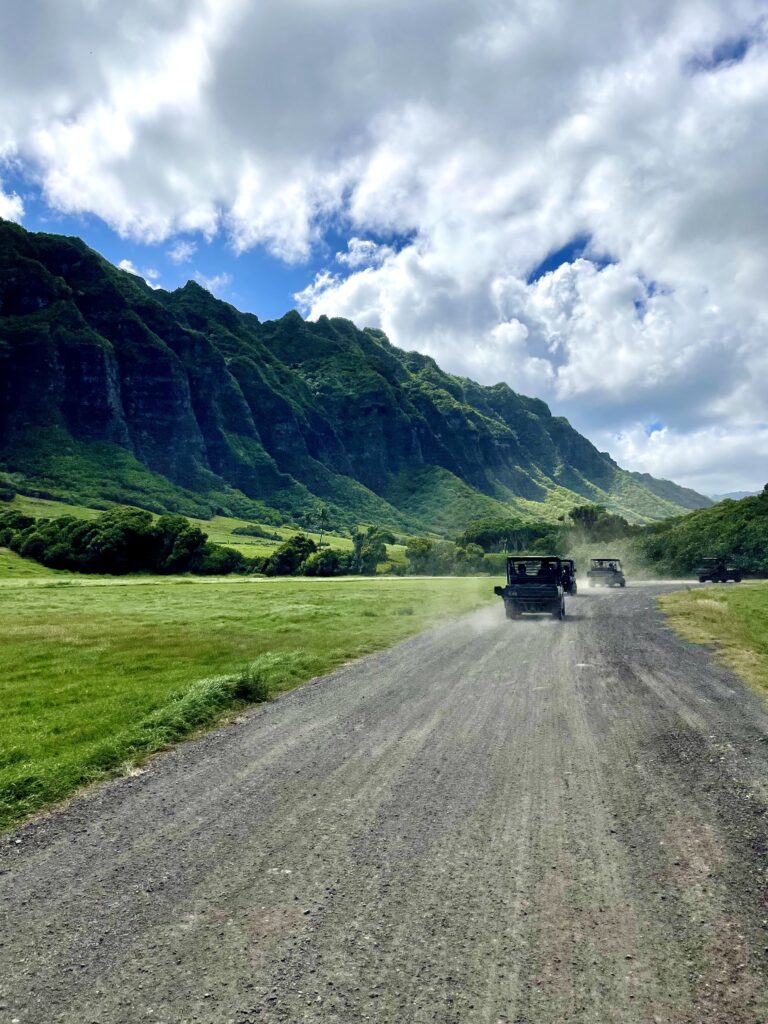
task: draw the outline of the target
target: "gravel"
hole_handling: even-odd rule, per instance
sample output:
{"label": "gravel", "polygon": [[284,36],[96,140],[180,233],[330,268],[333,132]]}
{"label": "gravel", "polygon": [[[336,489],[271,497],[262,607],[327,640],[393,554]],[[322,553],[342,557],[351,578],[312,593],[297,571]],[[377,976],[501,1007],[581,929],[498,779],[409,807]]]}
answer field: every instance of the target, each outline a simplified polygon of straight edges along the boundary
{"label": "gravel", "polygon": [[761,1024],[768,1019],[768,719],[759,700],[702,649],[685,644],[666,628],[654,605],[658,586],[631,587],[570,598],[566,622],[531,618],[507,623],[500,603],[332,674],[153,760],[143,772],[93,790],[0,840],[0,1022],[82,1024],[303,1022],[554,1024],[562,1021],[598,1024]]}

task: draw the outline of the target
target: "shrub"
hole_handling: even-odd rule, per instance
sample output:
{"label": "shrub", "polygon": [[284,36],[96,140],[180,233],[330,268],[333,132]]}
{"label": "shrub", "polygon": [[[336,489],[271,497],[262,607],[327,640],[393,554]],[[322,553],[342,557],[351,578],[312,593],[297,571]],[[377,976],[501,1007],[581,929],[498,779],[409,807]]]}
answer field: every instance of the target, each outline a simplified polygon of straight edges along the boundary
{"label": "shrub", "polygon": [[378,564],[387,560],[386,544],[395,542],[394,535],[389,531],[373,525],[365,531],[352,531],[353,551],[348,560],[348,570],[351,574],[372,575],[376,573]]}
{"label": "shrub", "polygon": [[322,547],[324,549],[311,553],[302,566],[304,575],[316,577],[328,577],[340,575],[342,568],[342,560],[338,552],[330,548]]}
{"label": "shrub", "polygon": [[246,526],[234,528],[232,531],[232,535],[254,537],[278,541],[282,541],[282,536],[276,532],[267,530],[255,524],[250,524]]}
{"label": "shrub", "polygon": [[202,575],[225,575],[235,573],[244,573],[250,571],[256,564],[254,560],[247,558],[239,552],[233,549],[215,544],[211,542],[206,542],[199,565],[198,572]]}
{"label": "shrub", "polygon": [[482,547],[472,543],[464,547],[458,546],[449,541],[435,540],[424,537],[411,538],[406,548],[406,555],[409,564],[408,571],[412,574],[437,575],[466,575],[484,570],[484,555]]}
{"label": "shrub", "polygon": [[506,574],[506,563],[507,555],[504,553],[487,553],[483,559],[483,571],[494,576]]}
{"label": "shrub", "polygon": [[232,695],[234,699],[250,703],[264,702],[271,699],[271,690],[263,672],[258,663],[254,662],[244,668],[235,680]]}
{"label": "shrub", "polygon": [[263,565],[263,572],[269,576],[293,575],[298,572],[308,557],[317,551],[317,546],[311,539],[302,534],[297,534],[284,542],[267,558]]}
{"label": "shrub", "polygon": [[35,525],[35,520],[32,518],[13,511],[10,511],[0,514],[0,546],[11,546],[17,535]]}

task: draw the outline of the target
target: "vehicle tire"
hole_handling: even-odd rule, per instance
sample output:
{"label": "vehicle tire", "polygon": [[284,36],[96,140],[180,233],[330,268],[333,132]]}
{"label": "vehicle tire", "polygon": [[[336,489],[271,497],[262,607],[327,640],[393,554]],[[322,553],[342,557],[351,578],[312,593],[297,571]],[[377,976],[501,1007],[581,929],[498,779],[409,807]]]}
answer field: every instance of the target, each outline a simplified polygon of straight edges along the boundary
{"label": "vehicle tire", "polygon": [[521,614],[512,603],[506,603],[505,606],[505,612],[507,620],[514,620],[520,618]]}
{"label": "vehicle tire", "polygon": [[621,588],[625,588],[626,584],[626,580],[622,580],[620,584],[619,584]]}
{"label": "vehicle tire", "polygon": [[590,579],[588,582],[588,586],[589,588],[593,588],[595,584],[594,584],[593,580]]}
{"label": "vehicle tire", "polygon": [[552,611],[551,614],[554,619],[561,620],[565,619],[565,604],[564,599],[561,599],[560,603],[555,606]]}
{"label": "vehicle tire", "polygon": [[734,576],[734,581],[735,583],[739,583],[743,580],[740,574],[738,574]]}
{"label": "vehicle tire", "polygon": [[708,580],[707,579],[705,576],[699,576],[698,579],[699,583],[703,584],[704,583]]}
{"label": "vehicle tire", "polygon": [[578,592],[577,584],[575,582],[571,591],[571,596],[576,596]]}

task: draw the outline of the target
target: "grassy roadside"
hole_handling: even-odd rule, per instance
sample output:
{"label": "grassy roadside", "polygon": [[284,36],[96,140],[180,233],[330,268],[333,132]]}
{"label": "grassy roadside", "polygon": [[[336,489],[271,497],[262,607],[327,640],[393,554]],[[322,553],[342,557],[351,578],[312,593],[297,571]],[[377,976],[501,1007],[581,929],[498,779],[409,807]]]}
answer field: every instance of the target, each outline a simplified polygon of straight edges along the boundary
{"label": "grassy roadside", "polygon": [[753,581],[735,585],[700,586],[660,597],[660,604],[672,627],[688,641],[714,646],[720,659],[762,694],[768,695],[768,581]]}
{"label": "grassy roadside", "polygon": [[93,780],[125,771],[150,753],[215,720],[232,707],[286,689],[362,655],[383,649],[433,624],[493,601],[493,580],[487,578],[344,578],[328,580],[159,577],[93,578],[54,574],[0,580],[0,648],[3,654],[0,693],[0,828],[9,826]]}

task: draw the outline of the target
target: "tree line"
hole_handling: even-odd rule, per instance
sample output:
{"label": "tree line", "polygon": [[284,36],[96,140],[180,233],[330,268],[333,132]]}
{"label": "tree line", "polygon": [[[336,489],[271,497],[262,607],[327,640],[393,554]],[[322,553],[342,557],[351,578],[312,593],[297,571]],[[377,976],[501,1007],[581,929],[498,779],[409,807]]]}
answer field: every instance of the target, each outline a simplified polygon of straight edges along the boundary
{"label": "tree line", "polygon": [[[388,559],[387,546],[399,541],[390,530],[376,525],[351,531],[352,549],[344,552],[300,532],[282,541],[267,555],[251,557],[210,541],[204,531],[181,515],[154,516],[148,511],[121,507],[110,509],[87,521],[70,516],[37,520],[11,509],[0,514],[0,545],[52,568],[85,573],[121,574],[130,573],[223,575],[228,573],[325,577],[348,575],[373,575]],[[630,538],[639,557],[663,571],[690,573],[704,556],[732,557],[745,571],[768,572],[768,489],[756,497],[732,501],[649,526],[635,526],[597,504],[577,506],[555,523],[525,521],[517,517],[477,519],[452,541],[432,536],[409,537],[405,542],[405,562],[390,562],[388,571],[398,574],[449,575],[502,574],[507,553],[567,554],[574,543],[595,543]],[[237,530],[244,535],[277,539],[279,535],[254,525]]]}
{"label": "tree line", "polygon": [[686,515],[655,523],[643,529],[638,538],[638,547],[644,557],[661,571],[673,573],[691,573],[705,557],[726,558],[744,573],[762,576],[768,575],[768,484],[760,494],[737,500],[725,500],[711,507],[700,509]]}
{"label": "tree line", "polygon": [[116,508],[104,512],[90,521],[68,516],[52,519],[37,519],[12,511],[0,514],[0,545],[54,569],[63,569],[77,572],[119,575],[131,573],[219,575],[252,570],[251,560],[234,550],[212,543],[204,532],[181,515],[165,515],[155,518],[150,512],[137,509]]}
{"label": "tree line", "polygon": [[328,546],[322,547],[305,534],[298,534],[283,541],[267,556],[248,557],[231,548],[211,542],[205,532],[181,515],[163,515],[155,518],[149,511],[116,507],[88,520],[68,516],[36,519],[12,510],[0,514],[0,545],[50,568],[84,573],[118,575],[130,573],[220,575],[235,573],[245,574],[326,576],[375,574],[378,564],[387,560],[387,544],[395,544],[395,536],[389,531],[375,526],[352,532],[352,551],[340,552]]}
{"label": "tree line", "polygon": [[[299,575],[322,577],[375,574],[379,566],[388,560],[387,546],[398,542],[390,530],[376,525],[351,531],[352,549],[344,552],[299,533],[281,542],[269,555],[248,557],[233,549],[211,542],[205,532],[181,515],[154,516],[146,510],[122,508],[109,509],[89,521],[71,516],[39,520],[12,510],[0,514],[0,545],[52,568],[77,572],[117,575],[131,573],[220,575],[234,573],[274,576]],[[476,521],[455,541],[425,536],[407,539],[404,564],[391,564],[390,571],[401,574],[462,575],[502,572],[505,551],[557,552],[562,545],[557,526],[514,519]],[[237,533],[277,540],[279,535],[254,525],[238,528]]]}

